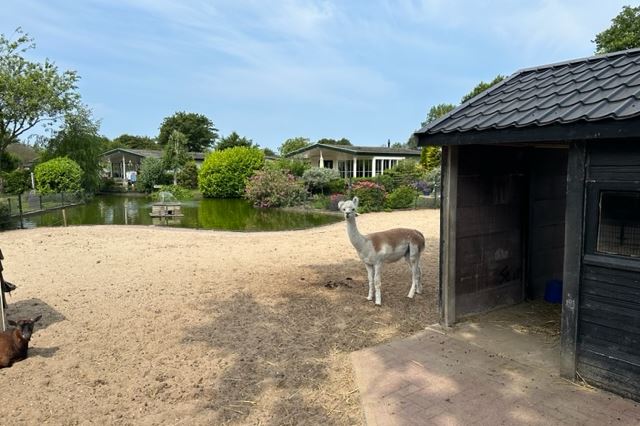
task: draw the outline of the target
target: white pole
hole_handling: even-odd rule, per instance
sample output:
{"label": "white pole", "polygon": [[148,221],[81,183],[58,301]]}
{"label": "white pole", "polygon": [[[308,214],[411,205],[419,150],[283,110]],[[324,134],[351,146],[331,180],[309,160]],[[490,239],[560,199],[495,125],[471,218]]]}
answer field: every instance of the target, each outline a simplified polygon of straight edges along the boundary
{"label": "white pole", "polygon": [[126,166],[125,157],[123,153],[122,160],[122,174],[123,186],[126,187],[127,187],[126,173]]}

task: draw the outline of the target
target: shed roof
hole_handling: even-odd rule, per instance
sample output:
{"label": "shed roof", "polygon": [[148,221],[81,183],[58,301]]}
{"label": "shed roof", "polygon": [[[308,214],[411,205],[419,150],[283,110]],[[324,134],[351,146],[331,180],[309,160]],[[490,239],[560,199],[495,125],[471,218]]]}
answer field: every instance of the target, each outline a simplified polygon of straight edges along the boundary
{"label": "shed roof", "polygon": [[286,155],[287,158],[314,149],[326,149],[357,155],[402,156],[419,156],[422,151],[408,148],[375,147],[357,146],[321,144],[317,143],[291,152]]}
{"label": "shed roof", "polygon": [[[520,70],[498,84],[466,102],[443,117],[428,124],[415,133],[422,144],[438,144],[480,142],[483,134],[494,138],[497,130],[513,130],[513,142],[528,136],[517,129],[538,130],[527,137],[545,140],[544,129],[557,133],[562,128],[582,126],[582,131],[575,134],[548,134],[549,138],[564,136],[570,138],[588,138],[600,125],[609,130],[624,120],[638,121],[640,114],[640,48],[596,56]],[[622,137],[627,136],[625,131],[614,133]],[[585,135],[585,129],[590,129]]]}
{"label": "shed roof", "polygon": [[[104,153],[100,156],[105,157],[120,153],[124,153],[136,156],[142,158],[162,158],[164,152],[160,150],[147,150],[139,149],[119,148],[115,148]],[[188,154],[196,161],[203,161],[205,157],[205,153],[199,152],[189,152]]]}

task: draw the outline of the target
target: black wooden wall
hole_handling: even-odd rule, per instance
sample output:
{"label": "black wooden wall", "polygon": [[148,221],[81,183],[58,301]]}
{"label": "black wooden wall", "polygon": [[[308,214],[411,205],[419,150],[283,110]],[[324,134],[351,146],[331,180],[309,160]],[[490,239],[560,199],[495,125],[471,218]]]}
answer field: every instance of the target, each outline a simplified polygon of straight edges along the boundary
{"label": "black wooden wall", "polygon": [[527,166],[525,151],[519,148],[488,146],[460,146],[458,154],[458,175],[457,190],[455,302],[456,317],[489,310],[498,306],[516,303],[523,299],[523,210],[527,193],[525,174]]}
{"label": "black wooden wall", "polygon": [[[579,374],[588,382],[635,399],[640,400],[640,258],[610,255],[596,252],[595,247],[600,191],[640,191],[640,143],[626,143],[600,143],[587,145],[588,158],[585,230],[585,242],[579,298],[577,345],[576,350],[576,367]],[[640,217],[640,211],[634,213]]]}
{"label": "black wooden wall", "polygon": [[555,148],[544,149],[538,148],[529,151],[529,206],[529,251],[528,282],[527,297],[534,299],[539,299],[543,298],[547,281],[553,279],[562,279],[563,274],[566,190],[568,150]]}

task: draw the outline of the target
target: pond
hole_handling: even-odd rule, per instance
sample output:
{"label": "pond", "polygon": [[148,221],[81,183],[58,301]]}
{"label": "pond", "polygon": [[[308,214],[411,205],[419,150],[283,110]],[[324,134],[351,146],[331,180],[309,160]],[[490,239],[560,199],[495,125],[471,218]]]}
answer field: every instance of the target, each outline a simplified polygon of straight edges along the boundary
{"label": "pond", "polygon": [[[201,229],[210,229],[240,231],[277,231],[309,228],[341,221],[341,216],[318,212],[296,211],[276,209],[257,209],[243,199],[206,199],[182,202],[181,210],[184,216],[171,219],[150,217],[153,201],[147,197],[124,195],[99,195],[86,204],[66,208],[63,216],[62,209],[24,217],[24,228],[31,228],[45,226],[64,226],[64,217],[68,226],[79,225],[155,225]],[[15,227],[19,227],[19,218],[15,222]]]}

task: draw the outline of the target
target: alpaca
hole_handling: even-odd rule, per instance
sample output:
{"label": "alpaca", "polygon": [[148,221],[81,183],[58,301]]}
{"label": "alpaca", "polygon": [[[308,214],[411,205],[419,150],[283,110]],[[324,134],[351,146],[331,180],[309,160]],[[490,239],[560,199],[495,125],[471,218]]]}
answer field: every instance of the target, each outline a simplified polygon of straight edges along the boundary
{"label": "alpaca", "polygon": [[356,224],[358,197],[354,197],[353,199],[339,202],[338,207],[344,214],[347,224],[347,230],[349,238],[361,259],[365,264],[368,273],[369,291],[367,300],[373,300],[375,287],[375,302],[376,306],[381,306],[381,276],[383,263],[394,263],[404,257],[411,266],[412,274],[412,284],[407,297],[413,298],[415,294],[422,294],[420,262],[420,256],[425,247],[425,240],[423,234],[414,229],[396,228],[385,231],[362,235],[358,230]]}

